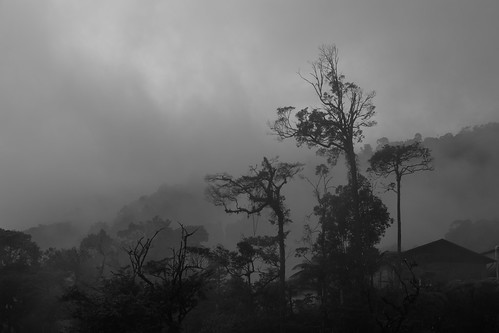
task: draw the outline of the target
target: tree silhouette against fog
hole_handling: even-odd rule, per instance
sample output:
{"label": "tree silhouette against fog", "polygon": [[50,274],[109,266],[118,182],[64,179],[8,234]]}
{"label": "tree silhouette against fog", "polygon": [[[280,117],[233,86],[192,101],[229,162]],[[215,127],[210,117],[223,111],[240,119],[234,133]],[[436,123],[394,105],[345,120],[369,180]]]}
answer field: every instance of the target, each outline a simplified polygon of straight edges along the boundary
{"label": "tree silhouette against fog", "polygon": [[394,176],[395,182],[388,185],[388,189],[394,191],[397,195],[397,250],[400,260],[401,250],[401,184],[403,176],[422,171],[428,171],[433,170],[431,153],[429,148],[423,147],[419,141],[399,144],[394,145],[386,144],[376,151],[369,161],[370,165],[369,171],[381,177],[385,177]]}
{"label": "tree silhouette against fog", "polygon": [[38,245],[31,240],[31,236],[22,232],[10,230],[5,230],[0,228],[0,327],[2,332],[11,332],[30,331],[32,322],[29,317],[33,317],[35,310],[35,302],[39,300],[44,292],[37,283],[42,280],[37,274],[40,265],[41,253]]}
{"label": "tree silhouette against fog", "polygon": [[245,313],[253,317],[258,315],[255,305],[257,297],[261,298],[266,288],[279,278],[279,266],[280,268],[278,242],[276,236],[254,236],[250,237],[244,237],[241,241],[237,243],[237,251],[231,251],[219,244],[212,252],[212,256],[215,262],[222,267],[225,272],[234,282],[238,280],[243,281],[244,287],[238,289],[239,299],[244,305]]}
{"label": "tree silhouette against fog", "polygon": [[360,231],[362,227],[359,208],[359,177],[357,161],[354,145],[362,141],[364,129],[373,126],[376,122],[372,119],[375,114],[375,108],[373,101],[376,93],[372,92],[365,93],[357,84],[348,81],[338,68],[339,59],[338,50],[335,45],[319,47],[319,58],[311,63],[312,69],[309,78],[300,76],[312,86],[320,102],[320,106],[311,109],[305,108],[296,112],[294,106],[282,107],[277,110],[277,119],[271,126],[272,131],[277,134],[280,139],[294,138],[299,146],[305,144],[310,148],[317,148],[319,154],[327,156],[329,163],[334,164],[341,153],[345,155],[349,171],[349,180],[353,203],[355,222],[353,243],[357,250],[357,260],[361,260],[362,256]]}
{"label": "tree silhouette against fog", "polygon": [[77,324],[79,331],[94,332],[181,332],[184,319],[197,306],[204,295],[211,273],[208,267],[208,249],[190,246],[190,240],[197,230],[189,231],[180,223],[180,231],[181,235],[179,245],[173,248],[160,260],[149,259],[149,254],[154,242],[163,229],[159,229],[150,237],[144,236],[124,248],[129,260],[129,265],[122,267],[110,276],[101,278],[98,283],[87,286],[73,286],[67,289],[62,299],[72,305],[70,309],[72,317],[78,320]]}
{"label": "tree silhouette against fog", "polygon": [[264,158],[260,167],[250,167],[249,174],[236,178],[226,173],[207,175],[205,179],[208,184],[207,193],[208,197],[215,205],[224,207],[226,213],[243,213],[248,215],[259,214],[265,209],[269,208],[272,212],[270,222],[278,226],[279,262],[279,282],[281,331],[285,313],[286,301],[285,280],[285,262],[286,258],[285,249],[285,239],[287,234],[284,230],[284,225],[289,222],[289,209],[284,205],[285,198],[282,192],[283,186],[302,170],[302,163],[289,163],[279,162],[277,158],[271,160]]}

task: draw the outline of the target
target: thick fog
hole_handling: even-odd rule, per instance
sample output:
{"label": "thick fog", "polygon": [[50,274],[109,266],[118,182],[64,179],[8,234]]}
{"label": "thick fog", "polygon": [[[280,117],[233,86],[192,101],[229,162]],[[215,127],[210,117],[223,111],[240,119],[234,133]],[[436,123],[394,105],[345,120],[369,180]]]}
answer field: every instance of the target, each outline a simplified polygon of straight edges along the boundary
{"label": "thick fog", "polygon": [[[279,143],[269,133],[267,122],[274,119],[276,107],[292,105],[300,108],[317,105],[313,90],[296,72],[306,76],[321,44],[336,43],[340,51],[340,69],[367,91],[376,90],[377,126],[366,131],[365,143],[376,146],[376,138],[387,137],[392,140],[409,139],[419,132],[425,137],[439,137],[449,132],[456,134],[463,127],[499,121],[497,94],[499,87],[498,47],[496,41],[499,24],[496,17],[499,7],[495,1],[423,1],[402,3],[398,1],[271,1],[232,2],[228,1],[44,1],[0,1],[0,228],[23,229],[43,223],[67,221],[86,227],[98,221],[112,222],[119,218],[118,210],[144,195],[151,196],[163,185],[172,189],[166,197],[187,192],[187,201],[171,207],[185,207],[186,216],[172,208],[171,218],[208,225],[214,241],[238,237],[242,231],[235,227],[224,228],[229,219],[203,200],[204,174],[226,171],[238,176],[267,156],[280,156],[282,160],[308,163],[307,174],[319,160],[307,148],[296,148],[292,142]],[[495,207],[488,199],[493,194],[469,192],[458,180],[469,166],[449,159],[448,171],[456,173],[438,182],[428,181],[428,192],[422,187],[407,196],[411,203],[405,211],[409,244],[442,237],[453,219],[492,217]],[[301,180],[290,187],[289,203],[299,230],[311,208],[311,188]],[[337,178],[339,183],[344,182],[344,166],[340,161]],[[467,204],[481,195],[485,206]],[[472,161],[482,161],[470,154]]]}

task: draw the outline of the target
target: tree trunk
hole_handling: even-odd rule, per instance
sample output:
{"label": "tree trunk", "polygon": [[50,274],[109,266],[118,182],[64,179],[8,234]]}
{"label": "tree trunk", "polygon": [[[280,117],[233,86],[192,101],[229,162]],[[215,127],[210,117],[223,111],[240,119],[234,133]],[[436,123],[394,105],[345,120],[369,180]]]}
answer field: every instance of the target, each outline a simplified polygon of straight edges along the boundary
{"label": "tree trunk", "polygon": [[106,255],[103,254],[103,259],[101,265],[100,264],[99,274],[97,278],[97,280],[99,280],[103,278],[104,276],[104,271],[106,259]]}
{"label": "tree trunk", "polygon": [[322,218],[321,229],[322,237],[320,245],[321,251],[321,267],[322,273],[321,271],[320,286],[321,307],[322,317],[322,332],[325,332],[328,321],[328,313],[327,309],[328,299],[328,284],[329,278],[328,280],[327,275],[325,272],[327,266],[327,262],[326,257],[327,259],[326,248],[326,233],[325,223],[326,218],[324,212]]}
{"label": "tree trunk", "polygon": [[353,258],[353,268],[355,272],[353,278],[354,285],[357,285],[356,289],[364,284],[365,275],[364,262],[363,258],[362,241],[361,235],[362,231],[362,225],[360,210],[359,189],[358,170],[356,156],[351,139],[346,145],[345,153],[349,170],[349,182],[352,193],[352,198],[354,222],[352,244],[351,243]]}
{"label": "tree trunk", "polygon": [[397,227],[397,250],[399,258],[400,260],[401,254],[401,191],[401,180],[400,176],[397,176]]}
{"label": "tree trunk", "polygon": [[284,332],[284,323],[286,312],[286,294],[285,285],[286,281],[285,274],[285,240],[284,227],[285,217],[283,213],[279,211],[278,218],[278,232],[279,254],[279,299],[279,306],[280,328],[280,332]]}
{"label": "tree trunk", "polygon": [[395,286],[398,288],[400,284],[400,282],[402,271],[401,236],[401,180],[401,176],[397,172],[396,177],[396,183],[397,188],[396,192],[397,196],[397,263],[396,267],[399,278],[397,278]]}
{"label": "tree trunk", "polygon": [[359,191],[358,170],[356,156],[353,145],[353,143],[349,143],[345,152],[348,165],[349,173],[349,182],[351,186],[352,195],[353,201],[353,209],[355,220],[356,225],[357,233],[354,237],[355,241],[358,242],[357,246],[360,246],[360,234],[361,226],[359,204],[359,196],[358,189]]}

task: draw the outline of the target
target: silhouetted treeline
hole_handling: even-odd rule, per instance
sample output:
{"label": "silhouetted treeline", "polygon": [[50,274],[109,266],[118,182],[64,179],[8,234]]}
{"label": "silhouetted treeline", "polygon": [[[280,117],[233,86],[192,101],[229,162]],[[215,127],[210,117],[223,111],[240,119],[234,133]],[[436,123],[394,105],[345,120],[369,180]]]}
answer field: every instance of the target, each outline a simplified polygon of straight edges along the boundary
{"label": "silhouetted treeline", "polygon": [[[212,248],[203,247],[201,243],[207,239],[201,228],[176,226],[167,220],[158,219],[132,224],[118,235],[111,236],[104,231],[86,236],[78,248],[41,250],[26,233],[0,229],[0,332],[258,332],[279,332],[279,289],[277,281],[278,249],[276,239],[272,237],[251,237],[241,239],[235,251],[219,246]],[[363,304],[350,303],[350,294],[342,276],[346,277],[348,264],[339,264],[341,252],[327,251],[333,255],[327,258],[316,257],[309,265],[300,265],[299,273],[287,281],[287,310],[285,332],[433,332],[491,332],[499,330],[499,284],[494,280],[455,282],[440,286],[421,285],[416,279],[402,280],[403,288],[386,287],[365,289]],[[321,254],[320,241],[314,251]],[[330,262],[315,266],[321,260],[332,260]],[[326,285],[321,278],[330,276]],[[321,297],[325,292],[330,296],[326,299]]]}

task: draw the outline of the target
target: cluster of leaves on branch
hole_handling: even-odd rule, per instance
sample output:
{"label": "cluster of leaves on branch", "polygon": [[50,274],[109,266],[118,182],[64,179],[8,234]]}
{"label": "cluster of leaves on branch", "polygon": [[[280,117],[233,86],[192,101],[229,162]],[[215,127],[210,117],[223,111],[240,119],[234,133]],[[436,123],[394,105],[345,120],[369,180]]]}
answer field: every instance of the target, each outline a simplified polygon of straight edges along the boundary
{"label": "cluster of leaves on branch", "polygon": [[385,144],[375,152],[370,161],[371,166],[369,170],[379,176],[386,177],[393,175],[395,176],[396,180],[400,180],[404,175],[412,174],[421,171],[430,171],[433,169],[432,164],[431,150],[423,146],[420,141],[413,142],[398,144]]}
{"label": "cluster of leaves on branch", "polygon": [[392,221],[386,207],[379,198],[373,194],[369,183],[366,178],[361,178],[362,186],[359,190],[361,226],[360,235],[356,236],[362,240],[362,257],[358,258],[357,253],[353,248],[354,233],[359,231],[353,210],[351,185],[338,186],[333,193],[327,191],[316,197],[318,201],[313,210],[318,219],[319,226],[317,235],[313,237],[313,229],[309,227],[306,235],[309,245],[298,249],[297,255],[303,258],[303,262],[297,266],[298,272],[293,276],[298,284],[306,285],[316,291],[317,298],[322,314],[322,326],[327,327],[333,325],[332,314],[335,308],[349,306],[348,296],[357,285],[351,284],[358,275],[371,276],[376,272],[379,253],[374,246],[379,242],[385,231],[390,225]]}
{"label": "cluster of leaves on branch", "polygon": [[25,269],[37,264],[40,257],[40,249],[35,243],[31,241],[31,236],[18,231],[6,230],[0,229],[0,268],[5,269]]}
{"label": "cluster of leaves on branch", "polygon": [[[356,223],[353,211],[350,185],[346,185],[337,187],[334,194],[330,192],[326,192],[320,199],[314,209],[314,213],[318,218],[319,223],[321,227],[320,232],[312,247],[315,253],[323,253],[323,255],[346,255],[351,253],[353,234],[358,230],[354,227]],[[364,255],[372,250],[379,241],[392,222],[386,207],[380,199],[373,194],[371,187],[366,179],[362,178],[362,186],[359,190],[360,204],[361,229],[360,237],[362,241],[362,248]],[[341,264],[332,259],[330,264],[342,266],[350,261],[348,260],[341,260]]]}
{"label": "cluster of leaves on branch", "polygon": [[237,251],[231,251],[220,245],[215,248],[212,255],[215,261],[222,267],[229,278],[243,279],[247,286],[252,299],[264,290],[266,286],[278,279],[279,262],[278,245],[277,238],[272,236],[254,236],[252,237],[244,237],[237,245]]}

